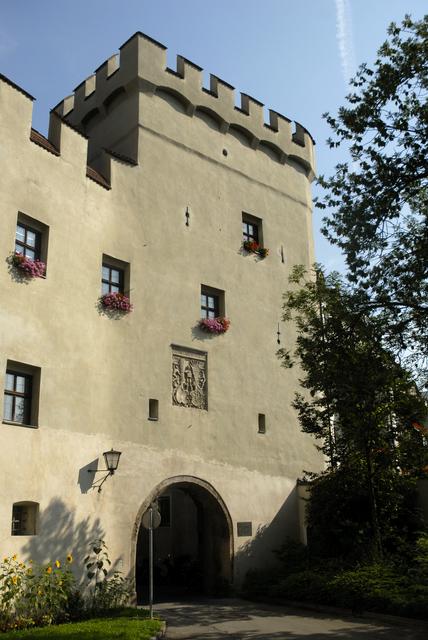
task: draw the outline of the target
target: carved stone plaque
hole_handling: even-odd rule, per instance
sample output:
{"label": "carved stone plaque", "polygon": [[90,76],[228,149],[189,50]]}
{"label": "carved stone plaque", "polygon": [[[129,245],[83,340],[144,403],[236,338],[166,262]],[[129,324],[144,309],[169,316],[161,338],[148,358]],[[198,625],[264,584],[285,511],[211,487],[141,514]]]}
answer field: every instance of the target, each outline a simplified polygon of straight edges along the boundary
{"label": "carved stone plaque", "polygon": [[207,354],[200,351],[172,346],[172,401],[174,405],[203,409],[207,410]]}

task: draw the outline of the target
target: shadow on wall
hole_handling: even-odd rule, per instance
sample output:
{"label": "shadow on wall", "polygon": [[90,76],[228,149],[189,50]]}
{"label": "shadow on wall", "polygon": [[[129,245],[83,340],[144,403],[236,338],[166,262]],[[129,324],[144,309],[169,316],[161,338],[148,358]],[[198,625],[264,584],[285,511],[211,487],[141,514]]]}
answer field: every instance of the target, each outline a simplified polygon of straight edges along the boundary
{"label": "shadow on wall", "polygon": [[39,534],[30,538],[22,550],[25,561],[31,560],[41,564],[51,563],[57,560],[63,561],[70,552],[73,557],[73,572],[78,579],[83,574],[84,568],[83,559],[90,553],[90,543],[99,538],[104,539],[105,533],[98,518],[94,519],[88,517],[77,522],[74,511],[70,510],[61,499],[55,497],[39,515]]}
{"label": "shadow on wall", "polygon": [[240,585],[249,569],[260,568],[264,569],[275,565],[277,561],[274,551],[278,549],[288,538],[299,539],[298,502],[297,490],[295,486],[273,519],[269,524],[259,528],[253,538],[249,540],[242,546],[238,550],[235,555],[235,572],[237,585]]}
{"label": "shadow on wall", "polygon": [[98,465],[99,459],[97,458],[86,464],[84,467],[79,469],[78,482],[81,492],[81,493],[85,494],[89,491],[97,488],[95,483],[98,478],[97,477],[95,471],[98,470]]}

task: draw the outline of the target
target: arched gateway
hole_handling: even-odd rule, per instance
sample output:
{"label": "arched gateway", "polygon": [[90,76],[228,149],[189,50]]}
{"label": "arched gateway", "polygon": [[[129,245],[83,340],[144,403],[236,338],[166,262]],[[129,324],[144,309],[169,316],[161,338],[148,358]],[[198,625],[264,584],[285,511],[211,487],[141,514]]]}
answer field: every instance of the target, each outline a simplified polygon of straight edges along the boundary
{"label": "arched gateway", "polygon": [[233,574],[232,564],[233,554],[233,529],[230,515],[221,497],[209,483],[192,476],[176,476],[163,481],[153,489],[140,508],[135,523],[132,542],[132,556],[138,602],[146,602],[148,597],[148,533],[141,524],[141,518],[152,502],[157,501],[161,512],[162,519],[161,526],[154,532],[154,556],[155,598],[178,597],[194,594],[223,594],[231,582]]}

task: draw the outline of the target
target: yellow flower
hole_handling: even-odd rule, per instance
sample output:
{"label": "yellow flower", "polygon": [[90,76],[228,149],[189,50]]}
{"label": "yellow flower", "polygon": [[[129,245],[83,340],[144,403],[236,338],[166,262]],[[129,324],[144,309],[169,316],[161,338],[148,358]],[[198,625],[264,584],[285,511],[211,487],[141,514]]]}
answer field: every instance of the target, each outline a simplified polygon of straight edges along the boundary
{"label": "yellow flower", "polygon": [[29,561],[29,564],[32,564],[33,562],[33,561],[31,558]]}
{"label": "yellow flower", "polygon": [[43,592],[40,588],[37,593],[38,593],[39,596],[43,595]]}
{"label": "yellow flower", "polygon": [[52,568],[53,567],[49,566],[46,568],[46,572],[49,574],[53,573],[52,572]]}
{"label": "yellow flower", "polygon": [[3,560],[4,563],[6,563],[10,560],[9,559],[8,557],[4,557]]}
{"label": "yellow flower", "polygon": [[68,563],[72,563],[73,559],[72,555],[70,554],[68,554],[66,558],[67,562]]}
{"label": "yellow flower", "polygon": [[12,576],[12,582],[15,586],[17,584],[18,580],[17,576]]}
{"label": "yellow flower", "polygon": [[15,561],[16,561],[17,557],[17,554],[15,554],[12,556],[12,560]]}
{"label": "yellow flower", "polygon": [[25,568],[25,564],[23,563],[19,563],[19,568]]}
{"label": "yellow flower", "polygon": [[56,567],[59,568],[60,568],[61,564],[59,560],[56,560],[55,563]]}
{"label": "yellow flower", "polygon": [[31,575],[32,573],[32,568],[28,568],[30,569],[27,569],[27,575]]}

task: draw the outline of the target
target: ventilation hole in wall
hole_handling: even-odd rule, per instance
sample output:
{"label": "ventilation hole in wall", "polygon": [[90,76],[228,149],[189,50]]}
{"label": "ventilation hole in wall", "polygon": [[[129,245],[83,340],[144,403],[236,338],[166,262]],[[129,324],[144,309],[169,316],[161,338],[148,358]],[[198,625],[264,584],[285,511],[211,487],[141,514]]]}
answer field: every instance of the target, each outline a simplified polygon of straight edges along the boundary
{"label": "ventilation hole in wall", "polygon": [[158,420],[159,414],[159,403],[157,399],[149,399],[149,420]]}
{"label": "ventilation hole in wall", "polygon": [[284,248],[282,244],[281,247],[281,262],[284,263],[285,263],[284,250]]}
{"label": "ventilation hole in wall", "polygon": [[265,414],[258,414],[258,432],[263,434],[266,433],[266,418]]}
{"label": "ventilation hole in wall", "polygon": [[225,157],[226,155],[227,157],[228,153],[227,149],[223,149],[223,150],[222,152]]}

